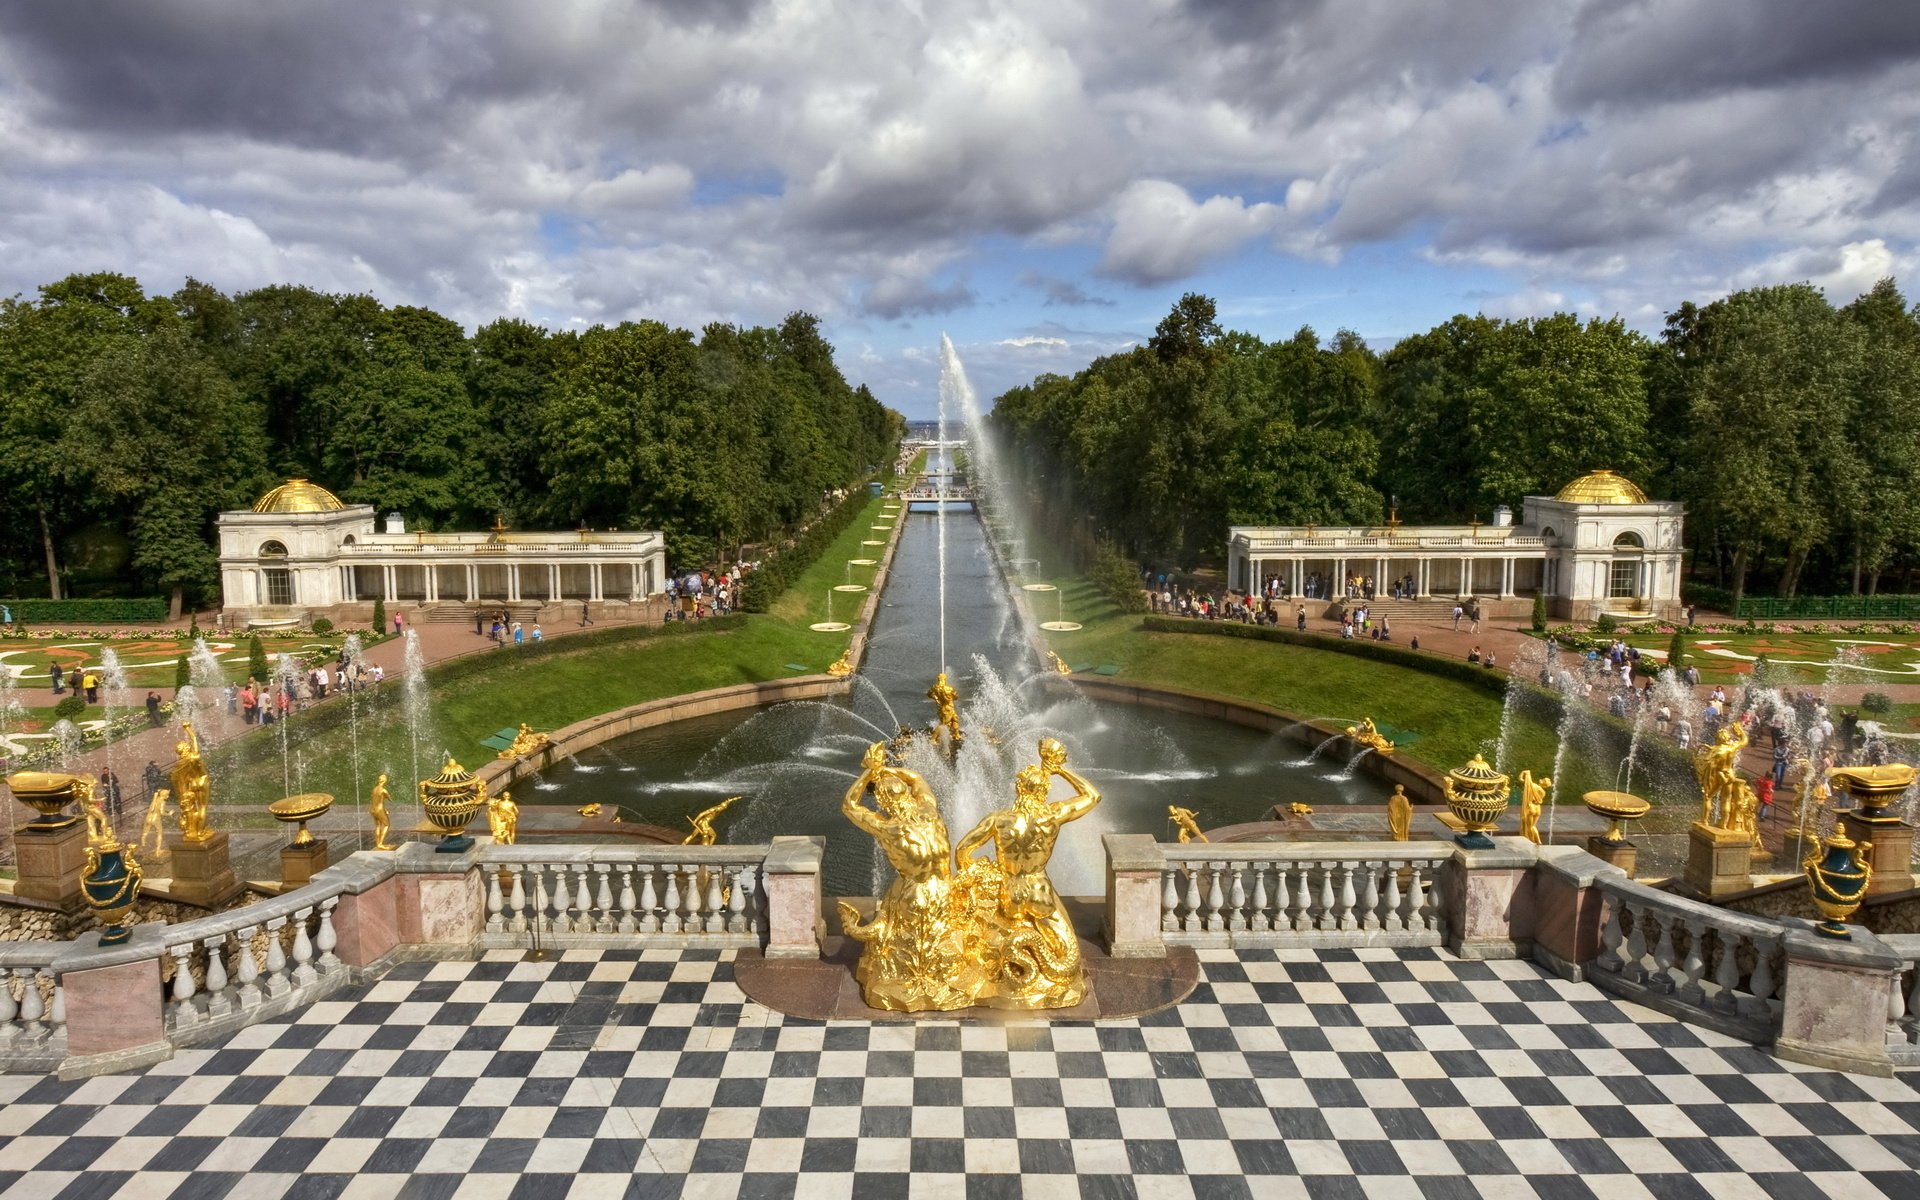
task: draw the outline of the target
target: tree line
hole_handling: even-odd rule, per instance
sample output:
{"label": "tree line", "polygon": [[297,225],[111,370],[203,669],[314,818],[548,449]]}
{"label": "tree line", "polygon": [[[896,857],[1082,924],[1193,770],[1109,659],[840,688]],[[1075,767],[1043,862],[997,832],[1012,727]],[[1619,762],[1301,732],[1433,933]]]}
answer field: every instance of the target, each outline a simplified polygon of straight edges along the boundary
{"label": "tree line", "polygon": [[1275,343],[1221,328],[1212,299],[1186,294],[1143,345],[1097,360],[1075,376],[1044,375],[997,398],[992,419],[1014,473],[1069,540],[1109,540],[1139,560],[1185,568],[1222,556],[1230,524],[1380,524],[1394,505],[1404,522],[1460,524],[1557,489],[1592,468],[1615,468],[1658,498],[1686,501],[1694,577],[1740,595],[1763,584],[1785,595],[1909,588],[1920,559],[1920,508],[1909,501],[1920,482],[1920,316],[1890,278],[1839,309],[1808,283],[1748,289],[1706,305],[1680,304],[1654,339],[1623,324],[1562,313],[1513,321],[1461,315],[1377,354],[1349,330],[1323,342],[1310,327]]}
{"label": "tree line", "polygon": [[902,418],[841,375],[815,317],[796,311],[775,328],[710,324],[697,334],[650,320],[558,332],[506,317],[473,332],[428,309],[280,284],[229,296],[195,279],[170,296],[148,296],[132,277],[103,273],[72,276],[0,304],[0,594],[68,594],[72,581],[171,593],[175,604],[218,597],[214,515],[245,506],[282,479],[301,476],[423,528],[481,528],[501,516],[514,528],[660,528],[675,562],[690,565],[770,536],[820,509],[823,493],[849,485],[882,464],[904,429]]}

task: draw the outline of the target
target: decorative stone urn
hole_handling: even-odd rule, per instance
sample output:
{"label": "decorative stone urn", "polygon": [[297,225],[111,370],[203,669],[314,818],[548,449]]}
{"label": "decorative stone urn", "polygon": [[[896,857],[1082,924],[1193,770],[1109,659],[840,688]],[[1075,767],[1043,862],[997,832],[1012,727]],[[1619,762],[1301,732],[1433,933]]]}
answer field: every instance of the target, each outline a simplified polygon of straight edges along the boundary
{"label": "decorative stone urn", "polygon": [[1625,792],[1608,790],[1598,790],[1585,793],[1582,798],[1584,805],[1596,815],[1608,820],[1610,824],[1604,840],[1611,843],[1623,842],[1622,822],[1642,818],[1650,811],[1650,803],[1644,799]]}
{"label": "decorative stone urn", "polygon": [[330,809],[334,802],[333,794],[316,792],[293,795],[274,802],[268,806],[268,811],[276,820],[286,823],[297,823],[298,829],[292,844],[297,847],[314,844],[315,840],[306,823],[323,815]]}
{"label": "decorative stone urn", "polygon": [[1444,784],[1444,798],[1450,810],[1466,830],[1455,835],[1456,844],[1469,849],[1493,849],[1493,843],[1489,835],[1508,806],[1511,787],[1509,777],[1486,763],[1482,755],[1477,754],[1467,765],[1449,771]]}
{"label": "decorative stone urn", "polygon": [[485,783],[449,756],[438,775],[419,784],[420,801],[427,820],[446,834],[436,851],[446,853],[461,853],[472,847],[474,841],[465,832],[469,822],[486,801]]}
{"label": "decorative stone urn", "polygon": [[43,772],[19,772],[6,777],[7,786],[18,801],[40,813],[39,817],[27,825],[25,829],[43,832],[65,829],[76,824],[79,818],[63,810],[74,798],[75,777],[71,774]]}
{"label": "decorative stone urn", "polygon": [[1851,940],[1850,931],[1844,922],[1856,912],[1867,893],[1871,870],[1866,857],[1870,844],[1857,844],[1841,831],[1824,840],[1824,856],[1811,857],[1805,868],[1815,906],[1826,919],[1814,926],[1815,932],[1830,938]]}
{"label": "decorative stone urn", "polygon": [[122,924],[137,899],[143,875],[130,850],[111,839],[101,846],[88,848],[88,865],[81,882],[86,902],[102,926],[99,946],[113,946],[126,943],[131,931]]}

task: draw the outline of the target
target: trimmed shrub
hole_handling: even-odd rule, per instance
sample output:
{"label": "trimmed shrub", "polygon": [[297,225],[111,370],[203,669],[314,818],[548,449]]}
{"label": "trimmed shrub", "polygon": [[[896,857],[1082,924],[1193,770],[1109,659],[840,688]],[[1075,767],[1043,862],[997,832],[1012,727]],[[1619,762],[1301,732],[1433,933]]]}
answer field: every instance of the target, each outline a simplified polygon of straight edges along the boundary
{"label": "trimmed shrub", "polygon": [[319,636],[329,636],[334,630],[334,626],[330,619],[324,617],[320,617],[313,620],[311,627],[313,633]]}
{"label": "trimmed shrub", "polygon": [[192,681],[187,653],[183,652],[176,659],[174,674],[174,687],[177,689],[185,687]]}
{"label": "trimmed shrub", "polygon": [[1618,627],[1618,622],[1612,614],[1602,613],[1594,624],[1595,631],[1602,634],[1613,634]]}
{"label": "trimmed shrub", "polygon": [[248,654],[249,658],[249,673],[255,680],[263,683],[270,678],[271,671],[263,645],[257,634],[249,638]]}
{"label": "trimmed shrub", "polygon": [[1531,618],[1531,627],[1534,633],[1545,633],[1547,626],[1547,608],[1544,594],[1536,592],[1533,600]]}
{"label": "trimmed shrub", "polygon": [[1667,665],[1676,671],[1684,670],[1688,656],[1684,631],[1676,628],[1671,638],[1667,653]]}
{"label": "trimmed shrub", "polygon": [[168,617],[168,601],[164,598],[139,598],[135,599],[87,599],[54,601],[49,599],[11,599],[6,602],[13,612],[17,623],[35,622],[60,624],[94,622],[109,624],[163,623]]}
{"label": "trimmed shrub", "polygon": [[69,694],[61,699],[53,708],[53,714],[56,719],[76,720],[86,711],[87,705],[86,701],[82,695]]}
{"label": "trimmed shrub", "polygon": [[1861,698],[1861,707],[1867,712],[1877,714],[1884,714],[1892,711],[1893,701],[1888,694],[1880,692],[1868,692]]}
{"label": "trimmed shrub", "polygon": [[377,597],[374,603],[372,615],[372,626],[376,632],[385,632],[387,628],[387,618],[384,597]]}

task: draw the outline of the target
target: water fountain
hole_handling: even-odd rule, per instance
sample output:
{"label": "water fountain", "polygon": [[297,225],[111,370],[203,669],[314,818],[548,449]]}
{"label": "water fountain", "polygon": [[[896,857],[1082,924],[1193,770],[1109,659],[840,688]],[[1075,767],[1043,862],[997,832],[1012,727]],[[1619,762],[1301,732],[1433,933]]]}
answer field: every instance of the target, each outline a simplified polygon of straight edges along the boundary
{"label": "water fountain", "polygon": [[851,628],[850,623],[835,620],[833,616],[833,588],[827,592],[827,615],[824,621],[809,624],[809,629],[816,632],[844,632]]}

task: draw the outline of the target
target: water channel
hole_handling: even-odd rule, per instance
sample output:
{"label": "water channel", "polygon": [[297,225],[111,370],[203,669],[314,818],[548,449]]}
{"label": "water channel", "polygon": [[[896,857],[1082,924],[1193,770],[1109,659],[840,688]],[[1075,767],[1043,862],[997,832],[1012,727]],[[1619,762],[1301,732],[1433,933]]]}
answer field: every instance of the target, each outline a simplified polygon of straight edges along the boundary
{"label": "water channel", "polygon": [[[1067,894],[1098,895],[1104,888],[1100,834],[1116,831],[1150,833],[1171,840],[1165,807],[1175,803],[1195,810],[1204,828],[1264,818],[1275,804],[1380,803],[1384,789],[1330,749],[1323,757],[1291,738],[1204,718],[1094,701],[1052,689],[1026,653],[1011,599],[988,550],[985,530],[970,510],[946,513],[946,644],[952,681],[959,690],[966,743],[953,764],[924,743],[910,749],[904,762],[926,776],[941,801],[955,841],[984,814],[1011,802],[1013,773],[1034,758],[1037,738],[1055,736],[1069,749],[1070,763],[1104,792],[1101,806],[1063,832],[1051,869],[1057,886]],[[902,723],[924,729],[934,717],[926,692],[939,668],[940,514],[908,511],[863,668],[850,695],[834,702],[801,702],[680,722],[610,741],[547,773],[530,802],[618,805],[625,819],[684,829],[686,817],[730,794],[744,797],[722,822],[724,840],[749,843],[784,834],[819,834],[828,838],[823,883],[828,894],[877,894],[889,871],[871,842],[840,815],[840,802],[867,744],[895,735]]]}

